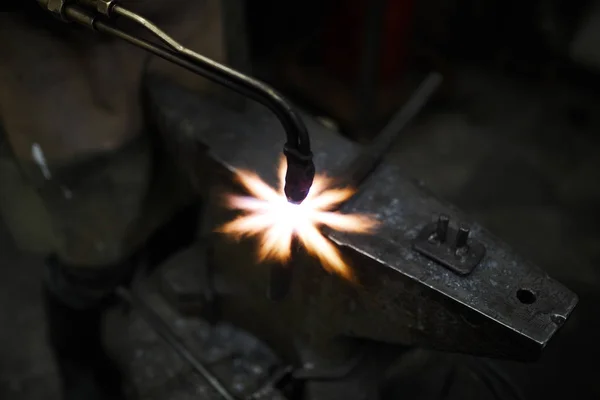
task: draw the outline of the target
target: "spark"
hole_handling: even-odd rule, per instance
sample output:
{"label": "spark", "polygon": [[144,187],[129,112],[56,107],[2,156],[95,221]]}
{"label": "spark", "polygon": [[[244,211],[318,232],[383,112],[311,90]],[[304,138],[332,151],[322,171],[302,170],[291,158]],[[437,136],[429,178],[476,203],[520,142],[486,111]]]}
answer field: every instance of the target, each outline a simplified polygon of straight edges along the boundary
{"label": "spark", "polygon": [[335,209],[355,193],[354,189],[334,187],[333,180],[323,175],[317,175],[306,199],[299,205],[288,203],[283,190],[285,180],[286,162],[282,159],[279,169],[279,188],[275,189],[263,181],[258,175],[246,170],[237,170],[237,179],[248,192],[250,196],[227,195],[225,199],[227,207],[242,212],[236,218],[220,227],[218,231],[238,239],[249,237],[258,237],[258,261],[272,260],[284,263],[291,259],[293,241],[296,237],[308,252],[319,260],[323,268],[351,280],[355,279],[350,268],[341,255],[337,247],[321,233],[320,228],[327,227],[333,230],[358,234],[372,233],[377,225],[377,220],[367,215],[355,214],[344,214]]}

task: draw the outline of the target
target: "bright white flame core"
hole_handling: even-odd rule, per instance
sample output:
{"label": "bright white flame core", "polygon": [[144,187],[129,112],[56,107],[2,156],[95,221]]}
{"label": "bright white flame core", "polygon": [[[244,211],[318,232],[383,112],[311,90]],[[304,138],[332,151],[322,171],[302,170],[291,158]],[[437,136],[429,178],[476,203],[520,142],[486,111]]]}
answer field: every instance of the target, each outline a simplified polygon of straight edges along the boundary
{"label": "bright white flame core", "polygon": [[283,159],[279,169],[279,192],[270,187],[255,174],[247,171],[238,171],[238,179],[253,197],[232,195],[227,196],[227,207],[242,211],[242,215],[217,230],[237,238],[255,236],[259,237],[259,260],[269,259],[284,262],[290,259],[293,239],[297,237],[310,254],[317,257],[325,269],[339,274],[352,280],[352,273],[335,246],[321,234],[319,227],[326,226],[335,230],[353,233],[372,233],[378,222],[369,216],[354,214],[343,214],[332,210],[354,194],[354,190],[347,188],[332,188],[332,181],[323,176],[317,175],[307,198],[299,205],[289,203],[283,192],[286,165]]}

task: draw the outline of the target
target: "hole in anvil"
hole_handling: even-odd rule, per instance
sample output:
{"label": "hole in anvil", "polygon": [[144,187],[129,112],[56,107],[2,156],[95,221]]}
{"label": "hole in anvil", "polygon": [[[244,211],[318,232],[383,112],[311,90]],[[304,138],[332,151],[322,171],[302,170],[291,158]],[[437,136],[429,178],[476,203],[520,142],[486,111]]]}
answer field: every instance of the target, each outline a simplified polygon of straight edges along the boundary
{"label": "hole in anvil", "polygon": [[532,304],[536,301],[536,297],[534,293],[531,290],[527,289],[519,289],[517,292],[517,297],[521,303],[526,304]]}
{"label": "hole in anvil", "polygon": [[558,314],[553,314],[551,317],[551,321],[555,323],[555,324],[559,326],[563,324],[566,320],[567,319],[563,316]]}

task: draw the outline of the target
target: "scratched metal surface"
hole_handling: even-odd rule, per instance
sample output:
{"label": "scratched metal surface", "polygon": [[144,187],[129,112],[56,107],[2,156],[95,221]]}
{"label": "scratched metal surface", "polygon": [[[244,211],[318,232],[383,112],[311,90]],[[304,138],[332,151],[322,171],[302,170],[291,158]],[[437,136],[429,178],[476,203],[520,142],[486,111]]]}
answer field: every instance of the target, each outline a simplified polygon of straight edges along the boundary
{"label": "scratched metal surface", "polygon": [[[397,271],[419,283],[425,289],[439,293],[457,304],[462,305],[512,332],[533,342],[541,349],[569,315],[577,302],[577,296],[517,255],[507,246],[477,224],[471,226],[472,235],[487,247],[487,253],[483,261],[469,277],[460,277],[443,267],[415,253],[411,247],[411,241],[425,224],[431,222],[434,214],[442,212],[449,215],[453,225],[458,221],[468,221],[459,211],[441,201],[405,177],[404,173],[390,163],[385,162],[367,181],[358,194],[343,210],[375,214],[382,224],[377,234],[370,236],[353,236],[337,233],[332,234],[331,239],[377,262],[377,268]],[[209,146],[212,155],[227,167],[250,168],[271,182],[275,182],[275,166],[273,161],[279,156],[284,139],[283,133],[275,118],[266,109],[252,103],[242,112],[234,112],[208,99],[202,99],[171,87],[159,87],[162,111],[168,126]],[[306,117],[313,144],[317,169],[332,174],[342,173],[360,151],[358,147]],[[532,290],[538,297],[534,304],[526,305],[519,301],[516,295],[518,289]],[[382,293],[380,297],[390,300],[389,293]]]}
{"label": "scratched metal surface", "polygon": [[[257,391],[268,381],[272,369],[279,365],[279,361],[269,348],[252,336],[227,324],[219,324],[213,327],[199,318],[187,318],[182,316],[165,302],[158,293],[150,289],[145,291],[144,298],[174,330],[190,349],[226,386],[233,394],[243,398]],[[128,333],[132,346],[128,348],[125,362],[130,373],[130,381],[134,388],[137,398],[145,400],[221,400],[221,396],[162,340],[140,317],[133,313],[129,320]],[[268,400],[284,400],[280,393],[273,391],[264,395],[261,399]]]}
{"label": "scratched metal surface", "polygon": [[[335,232],[331,237],[339,243],[350,247],[460,302],[541,344],[546,343],[568,316],[576,304],[577,296],[542,271],[521,258],[508,247],[477,224],[470,221],[457,210],[435,198],[413,183],[403,178],[399,168],[388,163],[377,170],[355,198],[344,208],[345,212],[375,213],[381,224],[375,236],[353,236]],[[435,213],[448,213],[451,217],[451,224],[461,221],[469,223],[471,227],[471,235],[486,246],[486,256],[470,275],[462,277],[413,251],[411,243],[423,226],[431,221]],[[516,296],[519,289],[531,290],[538,297],[533,305],[522,304]]]}

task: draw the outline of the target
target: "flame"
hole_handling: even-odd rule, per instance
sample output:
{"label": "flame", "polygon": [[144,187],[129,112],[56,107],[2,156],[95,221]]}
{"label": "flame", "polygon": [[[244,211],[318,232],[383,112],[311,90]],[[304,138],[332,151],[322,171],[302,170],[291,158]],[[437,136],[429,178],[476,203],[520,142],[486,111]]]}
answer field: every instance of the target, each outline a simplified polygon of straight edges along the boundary
{"label": "flame", "polygon": [[348,188],[334,188],[332,180],[322,175],[317,175],[306,199],[299,205],[292,204],[287,201],[283,191],[285,180],[286,162],[283,158],[279,167],[279,186],[278,190],[271,187],[252,172],[241,170],[237,172],[237,178],[251,196],[226,195],[226,207],[241,211],[241,215],[220,227],[218,231],[238,239],[254,236],[259,238],[258,256],[260,261],[270,260],[286,262],[291,258],[294,239],[296,237],[309,253],[318,258],[325,269],[352,280],[353,276],[348,264],[344,261],[338,249],[318,229],[324,225],[334,230],[360,234],[371,233],[377,225],[377,221],[369,216],[357,214],[345,214],[335,211],[335,208],[354,194],[355,190]]}

